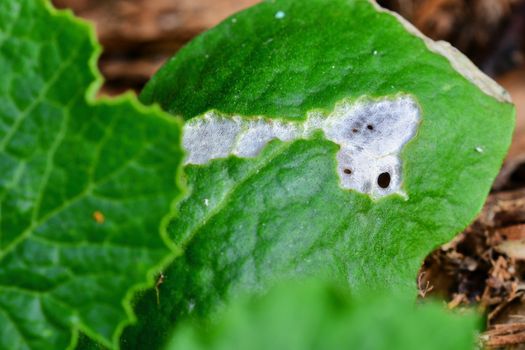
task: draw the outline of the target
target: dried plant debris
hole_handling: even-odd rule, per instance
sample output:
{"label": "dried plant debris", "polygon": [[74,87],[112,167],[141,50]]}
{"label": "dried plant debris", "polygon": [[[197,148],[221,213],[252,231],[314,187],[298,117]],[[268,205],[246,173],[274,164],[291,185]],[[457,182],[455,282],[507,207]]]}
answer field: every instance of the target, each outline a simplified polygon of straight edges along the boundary
{"label": "dried plant debris", "polygon": [[426,259],[418,280],[420,296],[438,295],[447,299],[450,308],[468,305],[476,305],[487,314],[487,330],[482,337],[485,345],[492,348],[521,344],[525,344],[525,252],[525,188],[513,191],[494,193],[489,198],[482,212],[474,223],[455,239],[434,252]]}
{"label": "dried plant debris", "polygon": [[[494,185],[494,190],[510,190],[525,187],[525,64],[522,68],[514,70],[505,75],[498,80],[511,94],[517,110],[516,127],[511,147],[505,163]],[[525,23],[525,12],[523,18]],[[525,33],[525,29],[521,33]]]}

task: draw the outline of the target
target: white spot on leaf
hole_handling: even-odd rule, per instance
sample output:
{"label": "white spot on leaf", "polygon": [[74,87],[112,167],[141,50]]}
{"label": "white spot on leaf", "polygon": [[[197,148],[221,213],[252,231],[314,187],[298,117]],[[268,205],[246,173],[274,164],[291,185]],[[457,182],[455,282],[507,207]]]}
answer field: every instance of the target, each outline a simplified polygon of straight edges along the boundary
{"label": "white spot on leaf", "polygon": [[336,157],[338,174],[342,188],[354,190],[378,198],[395,193],[406,196],[402,189],[402,165],[400,154],[403,147],[415,134],[420,120],[420,110],[413,98],[407,96],[373,101],[363,100],[351,103],[347,101],[338,104],[330,114],[317,111],[309,112],[305,121],[297,122],[259,117],[224,116],[214,112],[210,112],[201,117],[191,119],[185,124],[183,142],[187,152],[186,164],[205,164],[214,159],[223,158],[233,155],[243,158],[256,157],[272,139],[278,139],[284,142],[311,138],[314,132],[318,130],[322,131],[327,139],[339,145],[340,149]]}
{"label": "white spot on leaf", "polygon": [[275,18],[278,19],[282,19],[286,16],[285,12],[281,11],[279,11],[275,14]]}
{"label": "white spot on leaf", "polygon": [[193,299],[189,299],[191,300],[188,303],[188,313],[190,314],[192,313],[194,309],[196,304],[194,300]]}

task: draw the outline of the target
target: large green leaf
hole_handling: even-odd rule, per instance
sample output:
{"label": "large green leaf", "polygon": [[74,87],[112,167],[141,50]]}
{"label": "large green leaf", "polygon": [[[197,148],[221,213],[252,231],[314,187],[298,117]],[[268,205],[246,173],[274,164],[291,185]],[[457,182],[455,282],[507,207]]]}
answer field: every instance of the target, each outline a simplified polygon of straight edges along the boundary
{"label": "large green leaf", "polygon": [[95,67],[99,49],[91,28],[75,19],[68,13],[56,12],[43,0],[0,1],[0,321],[0,349],[63,349],[74,346],[79,329],[107,346],[116,345],[121,328],[134,319],[129,304],[134,288],[153,284],[153,277],[173,253],[166,235],[167,216],[159,233],[161,219],[174,210],[174,200],[182,192],[175,175],[182,164],[181,129],[178,121],[155,108],[144,108],[132,96],[95,102],[93,97],[101,82]]}
{"label": "large green leaf", "polygon": [[[171,235],[186,251],[165,272],[166,278],[158,291],[147,293],[136,305],[141,317],[139,325],[125,331],[123,344],[145,349],[162,343],[174,323],[189,316],[203,317],[239,293],[264,291],[277,280],[327,274],[357,290],[390,288],[415,293],[416,272],[426,254],[464,228],[480,209],[510,143],[515,111],[505,92],[450,46],[425,39],[406,23],[365,0],[270,0],[232,17],[187,45],[155,75],[141,96],[144,103],[158,102],[167,111],[186,118],[185,145],[189,154],[186,169],[191,195],[180,205],[181,216],[171,224]],[[381,179],[382,172],[390,173],[390,183]]]}
{"label": "large green leaf", "polygon": [[459,315],[448,312],[442,306],[435,304],[415,305],[405,298],[392,295],[387,297],[373,294],[360,298],[351,297],[337,288],[316,282],[310,282],[276,288],[267,295],[257,300],[236,302],[212,321],[201,325],[186,323],[177,329],[166,350],[221,350],[237,349],[266,350],[270,349],[281,350],[335,349],[384,350],[466,350],[475,348],[475,330],[479,324],[477,319],[472,315]]}

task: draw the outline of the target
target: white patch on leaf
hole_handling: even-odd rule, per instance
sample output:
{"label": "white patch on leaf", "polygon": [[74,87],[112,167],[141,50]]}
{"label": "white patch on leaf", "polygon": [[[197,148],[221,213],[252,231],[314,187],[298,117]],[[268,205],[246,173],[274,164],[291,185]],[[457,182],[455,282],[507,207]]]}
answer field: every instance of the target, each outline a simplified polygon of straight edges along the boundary
{"label": "white patch on leaf", "polygon": [[305,121],[296,122],[258,117],[224,116],[212,111],[201,117],[193,118],[185,124],[183,142],[187,155],[186,164],[205,164],[214,159],[225,158],[232,155],[242,158],[256,157],[270,141],[276,139],[286,142],[302,139],[310,139],[315,131],[321,130],[327,139],[339,145],[340,149],[337,155],[337,172],[342,188],[357,191],[369,195],[375,199],[394,193],[406,196],[402,188],[402,162],[400,156],[403,147],[416,133],[420,118],[420,110],[413,98],[406,96],[373,101],[365,100],[354,102],[345,101],[336,105],[333,111],[328,114],[318,111],[309,112]]}
{"label": "white patch on leaf", "polygon": [[279,11],[275,14],[275,18],[278,19],[282,19],[286,16],[285,12],[281,11]]}

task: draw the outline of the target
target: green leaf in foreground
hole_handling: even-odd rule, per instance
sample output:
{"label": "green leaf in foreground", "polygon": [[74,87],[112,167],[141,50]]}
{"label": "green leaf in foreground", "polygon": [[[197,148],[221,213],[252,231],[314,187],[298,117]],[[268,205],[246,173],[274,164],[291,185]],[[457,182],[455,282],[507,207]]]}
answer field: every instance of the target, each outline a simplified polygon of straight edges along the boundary
{"label": "green leaf in foreground", "polygon": [[0,153],[0,303],[0,349],[63,349],[74,346],[79,329],[109,347],[116,345],[121,328],[133,319],[129,302],[134,288],[153,284],[153,276],[173,253],[166,237],[166,218],[159,233],[162,218],[174,210],[172,204],[181,191],[175,176],[181,165],[180,126],[177,120],[156,109],[143,107],[132,97],[95,102],[93,97],[101,81],[95,68],[99,47],[95,42],[93,30],[67,13],[53,11],[43,0],[0,1]]}
{"label": "green leaf in foreground", "polygon": [[370,289],[400,289],[416,295],[416,274],[426,254],[464,228],[480,209],[510,143],[514,121],[514,109],[505,92],[450,46],[423,38],[409,25],[365,0],[278,0],[265,2],[232,17],[186,46],[156,74],[140,96],[145,103],[159,102],[164,109],[186,119],[184,143],[188,153],[186,171],[191,194],[180,206],[180,217],[169,226],[172,237],[186,250],[165,272],[166,279],[159,289],[160,307],[153,290],[136,303],[141,322],[124,333],[123,340],[142,349],[162,343],[173,324],[188,316],[205,317],[226,301],[243,293],[264,291],[277,280],[316,275],[330,276],[358,291]]}
{"label": "green leaf in foreground", "polygon": [[463,350],[474,349],[475,339],[475,331],[479,321],[472,315],[459,315],[448,312],[441,306],[436,304],[414,305],[414,303],[391,295],[388,297],[371,295],[366,298],[353,298],[333,287],[322,284],[310,282],[302,285],[282,286],[273,290],[267,295],[257,300],[237,302],[210,323],[200,326],[185,324],[178,328],[165,350],[173,350],[181,349],[190,350],[249,349],[255,350],[278,349],[295,350],[318,349],[401,350]]}

